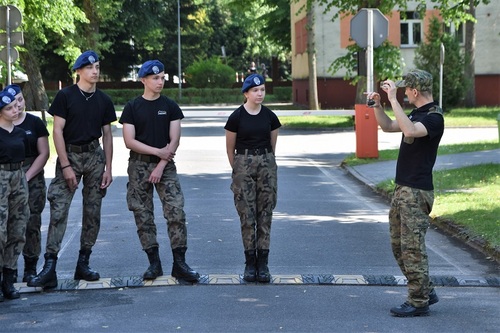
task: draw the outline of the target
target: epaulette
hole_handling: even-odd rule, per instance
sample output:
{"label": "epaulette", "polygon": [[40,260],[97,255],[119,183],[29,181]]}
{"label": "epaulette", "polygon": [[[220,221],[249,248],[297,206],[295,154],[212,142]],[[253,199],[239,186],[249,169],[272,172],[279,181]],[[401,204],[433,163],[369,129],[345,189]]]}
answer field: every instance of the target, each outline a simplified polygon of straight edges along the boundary
{"label": "epaulette", "polygon": [[441,115],[442,116],[444,116],[442,108],[436,105],[432,106],[429,110],[427,114],[437,113]]}

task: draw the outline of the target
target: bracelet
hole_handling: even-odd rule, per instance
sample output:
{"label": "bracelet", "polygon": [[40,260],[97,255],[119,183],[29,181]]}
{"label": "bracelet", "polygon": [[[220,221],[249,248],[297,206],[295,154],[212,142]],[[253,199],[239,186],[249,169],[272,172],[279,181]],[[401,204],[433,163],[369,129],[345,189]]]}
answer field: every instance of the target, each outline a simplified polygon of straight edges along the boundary
{"label": "bracelet", "polygon": [[63,167],[61,167],[61,171],[62,170],[66,168],[71,167],[70,163],[69,165],[67,165]]}

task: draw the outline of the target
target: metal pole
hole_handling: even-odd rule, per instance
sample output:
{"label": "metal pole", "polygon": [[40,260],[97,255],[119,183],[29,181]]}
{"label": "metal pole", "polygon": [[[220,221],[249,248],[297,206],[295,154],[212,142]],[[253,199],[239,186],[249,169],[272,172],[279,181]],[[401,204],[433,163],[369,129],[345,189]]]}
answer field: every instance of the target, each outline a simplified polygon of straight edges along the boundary
{"label": "metal pole", "polygon": [[368,20],[367,25],[368,25],[367,38],[367,91],[370,92],[374,91],[373,76],[373,10],[368,8],[367,16]]}
{"label": "metal pole", "polygon": [[6,6],[6,32],[7,62],[7,85],[11,85],[11,69],[12,69],[11,65],[12,59],[11,54],[11,50],[10,29],[10,10],[9,6]]}
{"label": "metal pole", "polygon": [[442,42],[440,45],[440,80],[439,87],[440,85],[439,96],[439,105],[442,109],[442,105],[443,85],[443,68],[445,53],[445,48]]}
{"label": "metal pole", "polygon": [[181,41],[180,20],[180,0],[177,1],[178,11],[177,10],[178,18],[178,76],[179,84],[178,82],[179,90],[179,101],[181,100],[182,96],[182,79],[181,58]]}

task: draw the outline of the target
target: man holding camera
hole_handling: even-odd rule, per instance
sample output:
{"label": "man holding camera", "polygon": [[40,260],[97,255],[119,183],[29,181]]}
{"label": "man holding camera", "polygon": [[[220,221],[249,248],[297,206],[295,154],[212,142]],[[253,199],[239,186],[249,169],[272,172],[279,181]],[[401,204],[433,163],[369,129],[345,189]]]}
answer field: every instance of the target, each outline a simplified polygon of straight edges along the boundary
{"label": "man holding camera", "polygon": [[[376,120],[384,132],[402,132],[402,140],[397,161],[395,182],[396,184],[389,214],[389,221],[392,251],[401,270],[407,279],[408,291],[407,301],[401,305],[390,310],[393,315],[401,317],[422,316],[429,314],[429,305],[434,304],[439,300],[430,281],[428,263],[425,242],[426,231],[429,225],[429,215],[432,209],[434,198],[432,171],[436,159],[438,147],[444,131],[444,124],[443,113],[440,107],[434,103],[432,92],[432,74],[422,70],[411,70],[402,81],[395,82],[388,80],[382,82],[381,88],[385,91],[395,116],[393,121],[385,112],[380,103],[380,94],[373,92],[367,94],[368,100],[372,101]],[[416,107],[409,115],[405,114],[396,97],[397,87],[404,87],[409,103]]]}

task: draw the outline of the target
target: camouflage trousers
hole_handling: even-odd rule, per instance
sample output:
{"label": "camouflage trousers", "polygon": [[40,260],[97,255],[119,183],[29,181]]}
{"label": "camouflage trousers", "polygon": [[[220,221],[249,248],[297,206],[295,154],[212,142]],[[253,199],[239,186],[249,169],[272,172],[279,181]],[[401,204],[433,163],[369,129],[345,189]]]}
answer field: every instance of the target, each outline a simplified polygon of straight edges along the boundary
{"label": "camouflage trousers", "polygon": [[427,305],[429,299],[428,295],[432,288],[430,281],[429,274],[428,259],[425,242],[426,232],[429,226],[429,215],[432,209],[434,198],[434,192],[421,190],[404,186],[397,185],[395,189],[389,213],[390,234],[391,238],[391,245],[394,256],[402,272],[407,279],[408,293],[408,302],[415,307],[419,307]]}
{"label": "camouflage trousers", "polygon": [[[80,249],[90,249],[94,246],[100,229],[101,217],[101,209],[102,199],[106,194],[106,189],[101,189],[102,176],[105,168],[105,157],[104,152],[100,146],[93,151],[80,153],[68,152],[68,157],[73,170],[75,173],[78,183],[83,179],[82,198],[83,196],[82,228],[80,240]],[[47,253],[58,254],[66,229],[69,211],[72,200],[75,193],[69,189],[63,175],[59,161],[57,161],[55,178],[51,182],[48,189],[47,196],[50,203],[50,220],[46,248]]]}
{"label": "camouflage trousers", "polygon": [[[39,173],[28,182],[29,196],[29,202],[28,202],[30,214],[26,230],[26,242],[23,251],[23,256],[30,258],[38,258],[41,253],[41,215],[45,207],[47,189],[43,170]],[[31,164],[22,166],[24,171],[28,170]]]}
{"label": "camouflage trousers", "polygon": [[133,212],[137,229],[138,236],[143,250],[149,249],[153,247],[159,247],[157,240],[157,228],[154,219],[153,186],[155,188],[161,202],[163,210],[163,215],[166,220],[167,226],[167,230],[171,248],[174,249],[187,246],[187,236],[186,217],[184,209],[184,198],[178,177],[176,167],[174,162],[170,162],[166,165],[159,183],[153,184],[147,180],[157,164],[130,159],[128,167],[129,180],[127,186],[127,199],[128,209]]}
{"label": "camouflage trousers", "polygon": [[26,225],[29,217],[28,198],[28,187],[25,175],[21,169],[12,171],[0,170],[0,268],[17,269],[17,264],[18,258],[24,246],[25,242]]}
{"label": "camouflage trousers", "polygon": [[270,249],[270,236],[273,211],[277,203],[277,165],[273,152],[261,155],[256,155],[236,154],[234,160],[232,175],[232,183],[230,187],[234,195],[234,203],[240,219],[242,239],[245,251],[257,249]]}

